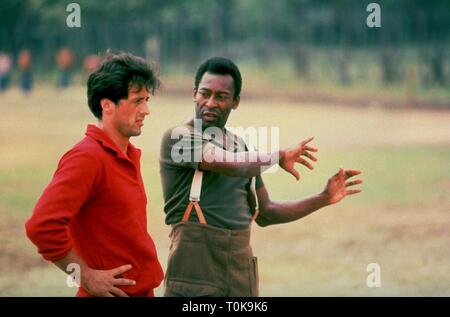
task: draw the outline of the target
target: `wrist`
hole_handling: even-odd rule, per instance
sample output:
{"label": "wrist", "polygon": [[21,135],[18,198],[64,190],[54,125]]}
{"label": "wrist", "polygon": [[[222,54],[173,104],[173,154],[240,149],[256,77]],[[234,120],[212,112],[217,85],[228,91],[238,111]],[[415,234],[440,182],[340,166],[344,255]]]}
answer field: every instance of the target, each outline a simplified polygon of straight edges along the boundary
{"label": "wrist", "polygon": [[80,277],[81,286],[82,286],[86,289],[89,284],[92,275],[93,269],[90,268],[86,266],[87,267],[82,268],[81,271],[81,279]]}
{"label": "wrist", "polygon": [[280,166],[284,165],[284,164],[286,153],[284,150],[279,150],[279,159],[278,163]]}
{"label": "wrist", "polygon": [[320,192],[322,193],[317,194],[317,198],[319,202],[322,206],[323,207],[330,205],[331,205],[328,193],[324,192]]}

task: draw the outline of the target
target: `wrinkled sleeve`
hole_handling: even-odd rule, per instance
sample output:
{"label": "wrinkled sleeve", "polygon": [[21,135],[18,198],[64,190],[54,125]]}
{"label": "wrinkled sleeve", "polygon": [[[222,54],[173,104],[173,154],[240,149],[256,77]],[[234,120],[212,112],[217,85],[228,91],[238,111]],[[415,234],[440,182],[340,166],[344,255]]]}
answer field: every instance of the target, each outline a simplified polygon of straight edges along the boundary
{"label": "wrinkled sleeve", "polygon": [[101,175],[101,164],[94,154],[76,149],[72,149],[63,156],[60,161],[51,181],[45,189],[34,208],[32,216],[26,222],[25,227],[28,238],[36,245],[40,254],[47,260],[54,262],[64,258],[71,249],[73,245],[72,240],[68,231],[68,226],[71,220],[79,211],[83,204],[91,198]]}
{"label": "wrinkled sleeve", "polygon": [[180,126],[169,130],[165,133],[162,139],[160,155],[160,159],[162,163],[175,168],[187,168],[198,169],[200,163],[202,159],[203,151],[207,148],[205,147],[209,142],[209,140],[203,138],[201,132],[192,130],[185,126]]}

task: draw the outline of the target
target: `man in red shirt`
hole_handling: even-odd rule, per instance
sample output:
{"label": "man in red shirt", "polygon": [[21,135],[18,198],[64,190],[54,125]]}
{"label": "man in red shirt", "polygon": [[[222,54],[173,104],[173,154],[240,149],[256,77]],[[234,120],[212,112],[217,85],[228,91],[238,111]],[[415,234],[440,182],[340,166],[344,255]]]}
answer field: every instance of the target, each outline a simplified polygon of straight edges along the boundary
{"label": "man in red shirt", "polygon": [[149,65],[141,58],[125,53],[108,55],[103,63],[90,76],[87,83],[88,104],[91,111],[98,120],[97,125],[88,125],[85,138],[64,154],[50,183],[46,188],[36,205],[33,214],[26,224],[26,231],[29,238],[37,247],[40,254],[64,271],[75,265],[80,271],[80,287],[76,296],[154,296],[153,289],[160,285],[163,278],[163,272],[157,257],[156,248],[147,230],[146,208],[147,200],[140,170],[140,151],[129,142],[130,137],[140,135],[145,117],[149,114],[148,103],[149,97],[159,85],[159,81]]}

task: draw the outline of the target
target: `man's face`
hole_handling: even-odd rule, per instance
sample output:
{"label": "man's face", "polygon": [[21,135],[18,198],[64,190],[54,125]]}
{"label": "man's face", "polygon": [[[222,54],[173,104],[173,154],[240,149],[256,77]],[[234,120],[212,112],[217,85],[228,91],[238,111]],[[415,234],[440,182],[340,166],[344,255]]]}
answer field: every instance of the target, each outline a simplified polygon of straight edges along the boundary
{"label": "man's face", "polygon": [[117,106],[113,107],[112,119],[112,123],[118,133],[127,138],[140,135],[144,119],[149,113],[148,103],[149,97],[149,92],[145,86],[140,89],[136,86],[132,86],[129,91],[128,98],[119,100]]}
{"label": "man's face", "polygon": [[224,128],[231,110],[237,108],[239,104],[239,96],[234,100],[234,84],[232,76],[228,75],[219,75],[206,72],[203,76],[198,86],[198,90],[194,91],[193,98],[196,105],[196,119],[201,119],[202,123],[203,129],[214,126],[215,127]]}

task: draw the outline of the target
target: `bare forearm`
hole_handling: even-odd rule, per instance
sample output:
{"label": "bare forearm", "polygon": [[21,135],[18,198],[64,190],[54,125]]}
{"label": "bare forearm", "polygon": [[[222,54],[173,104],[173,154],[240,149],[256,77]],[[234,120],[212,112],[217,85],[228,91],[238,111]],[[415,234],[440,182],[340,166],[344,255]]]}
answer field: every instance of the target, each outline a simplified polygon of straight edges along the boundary
{"label": "bare forearm", "polygon": [[204,154],[202,162],[200,164],[200,169],[212,171],[234,177],[250,178],[259,175],[267,169],[280,162],[284,156],[284,151],[278,151],[270,153],[246,152],[235,153],[222,151],[224,152],[215,153],[212,151]]}
{"label": "bare forearm", "polygon": [[66,273],[70,273],[72,269],[68,266],[71,264],[75,264],[79,265],[80,280],[81,284],[85,289],[89,291],[90,287],[87,285],[92,278],[92,273],[94,270],[89,267],[79,256],[76,252],[72,249],[65,257],[60,260],[53,262],[56,266]]}
{"label": "bare forearm", "polygon": [[283,155],[281,151],[270,153],[251,153],[247,152],[236,154],[236,161],[233,165],[232,172],[235,175],[229,175],[232,176],[248,178],[257,176],[274,165],[279,163],[281,155]]}
{"label": "bare forearm", "polygon": [[82,272],[87,269],[88,269],[88,267],[84,261],[79,257],[73,249],[65,256],[65,257],[59,260],[54,262],[55,265],[63,271],[67,273],[67,268],[69,264],[74,263],[79,265]]}
{"label": "bare forearm", "polygon": [[96,296],[105,296],[109,297],[114,296],[120,296],[127,297],[128,295],[117,286],[126,285],[135,285],[136,281],[119,277],[115,278],[133,267],[129,264],[124,265],[110,270],[98,270],[89,268],[85,262],[78,256],[74,250],[71,250],[64,258],[53,263],[66,273],[67,265],[74,263],[80,265],[80,279],[81,285],[89,294]]}
{"label": "bare forearm", "polygon": [[261,225],[265,226],[275,224],[286,223],[298,220],[306,216],[319,209],[329,205],[327,196],[321,193],[301,200],[293,201],[289,201],[283,202],[279,201],[271,202],[269,206],[261,214],[261,219],[257,222]]}

